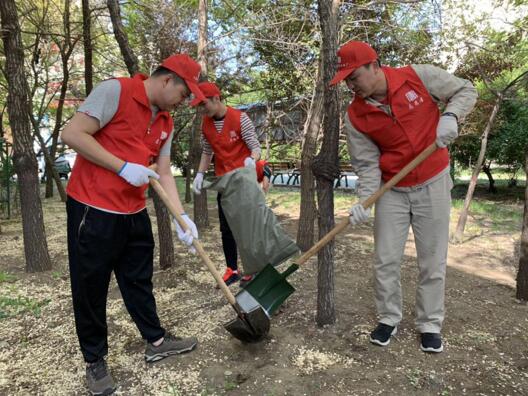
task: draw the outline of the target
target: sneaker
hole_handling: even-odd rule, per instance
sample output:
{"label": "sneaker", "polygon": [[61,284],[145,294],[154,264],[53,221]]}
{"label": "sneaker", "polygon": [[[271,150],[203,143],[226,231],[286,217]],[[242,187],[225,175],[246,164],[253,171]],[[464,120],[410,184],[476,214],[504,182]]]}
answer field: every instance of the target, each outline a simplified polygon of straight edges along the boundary
{"label": "sneaker", "polygon": [[86,377],[87,385],[91,395],[110,395],[116,390],[116,386],[113,379],[108,370],[106,362],[103,358],[93,363],[88,363],[86,367]]}
{"label": "sneaker", "polygon": [[148,363],[157,361],[172,355],[180,354],[192,351],[196,347],[198,342],[195,337],[183,338],[174,336],[167,332],[162,343],[158,346],[154,346],[152,343],[148,343],[145,352],[145,359]]}
{"label": "sneaker", "polygon": [[379,323],[375,330],[371,332],[370,337],[370,342],[377,345],[382,346],[387,346],[390,342],[390,338],[397,333],[397,326],[390,326],[383,323]]}
{"label": "sneaker", "polygon": [[234,270],[228,267],[227,267],[225,272],[223,276],[223,279],[224,283],[228,286],[234,283],[240,279],[240,274],[239,276],[238,270]]}
{"label": "sneaker", "polygon": [[425,352],[438,353],[443,352],[443,345],[440,333],[421,333],[421,350]]}
{"label": "sneaker", "polygon": [[241,288],[245,288],[248,283],[252,281],[255,276],[256,275],[244,275],[240,280],[240,286]]}

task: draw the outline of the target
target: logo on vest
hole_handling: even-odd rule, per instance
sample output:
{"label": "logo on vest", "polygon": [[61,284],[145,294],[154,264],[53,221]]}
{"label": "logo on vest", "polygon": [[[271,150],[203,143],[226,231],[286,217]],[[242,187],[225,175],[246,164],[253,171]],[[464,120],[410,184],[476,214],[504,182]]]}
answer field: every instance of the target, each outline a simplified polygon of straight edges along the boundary
{"label": "logo on vest", "polygon": [[166,131],[162,131],[161,134],[160,138],[162,139],[160,140],[165,140],[167,138],[168,134]]}
{"label": "logo on vest", "polygon": [[238,133],[237,135],[236,131],[232,130],[229,133],[230,137],[230,141],[233,142],[237,141],[239,138]]}
{"label": "logo on vest", "polygon": [[424,102],[423,97],[419,96],[414,90],[409,90],[405,95],[409,103],[409,108],[410,110]]}

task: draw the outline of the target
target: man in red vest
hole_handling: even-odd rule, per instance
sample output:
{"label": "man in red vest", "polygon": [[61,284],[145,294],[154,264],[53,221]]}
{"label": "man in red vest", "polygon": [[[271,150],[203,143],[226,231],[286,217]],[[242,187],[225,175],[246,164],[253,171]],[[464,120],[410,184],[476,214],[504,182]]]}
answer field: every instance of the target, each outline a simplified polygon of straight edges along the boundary
{"label": "man in red vest", "polygon": [[[197,98],[191,102],[192,107],[200,105],[204,114],[202,124],[202,145],[203,149],[198,171],[193,182],[193,189],[196,194],[200,194],[203,182],[204,173],[208,168],[214,155],[215,176],[221,176],[237,168],[245,167],[256,168],[256,161],[260,158],[261,148],[252,122],[244,112],[227,106],[222,102],[220,89],[213,83],[204,82],[198,85],[205,97],[204,99]],[[240,276],[237,263],[238,257],[236,242],[222,209],[220,192],[217,198],[223,249],[227,267],[223,278],[225,283],[229,285],[239,280]],[[241,279],[241,286],[250,281],[252,276],[246,275]]]}
{"label": "man in red vest", "polygon": [[[150,221],[146,207],[145,193],[150,177],[158,179],[175,205],[182,214],[190,229],[186,234],[176,222],[178,238],[191,248],[193,238],[198,237],[194,223],[184,212],[170,168],[170,152],[173,122],[169,112],[176,109],[192,92],[198,99],[203,97],[197,85],[201,67],[186,54],[170,55],[150,77],[138,74],[132,78],[118,78],[102,82],[90,94],[62,133],[62,140],[78,152],[67,190],[68,244],[71,285],[76,329],[82,353],[87,364],[86,377],[88,388],[92,394],[110,394],[117,388],[107,368],[105,358],[108,352],[106,314],[106,304],[111,273],[114,273],[127,309],[142,336],[147,342],[145,357],[147,362],[157,361],[171,355],[192,351],[198,343],[195,337],[185,338],[174,337],[161,326],[157,313],[152,284],[154,243]],[[157,164],[157,173],[147,167],[153,163]]]}
{"label": "man in red vest", "polygon": [[[376,304],[380,322],[369,338],[372,343],[383,346],[388,345],[402,318],[402,298],[400,280],[400,268],[409,229],[412,225],[415,240],[419,271],[416,299],[416,327],[421,336],[421,349],[426,352],[441,352],[443,348],[440,332],[444,318],[444,294],[452,181],[449,174],[449,154],[446,147],[458,136],[458,123],[473,109],[477,96],[476,90],[469,81],[458,78],[441,69],[431,65],[415,65],[399,68],[381,67],[376,53],[366,42],[350,41],[338,50],[338,71],[330,84],[336,84],[344,80],[353,97],[345,118],[348,146],[353,167],[358,176],[357,192],[361,203],[429,145],[436,141],[439,149],[377,201],[374,221]],[[350,209],[350,223],[355,224],[365,222],[372,212],[358,203]],[[438,101],[446,105],[442,113],[438,110]]]}

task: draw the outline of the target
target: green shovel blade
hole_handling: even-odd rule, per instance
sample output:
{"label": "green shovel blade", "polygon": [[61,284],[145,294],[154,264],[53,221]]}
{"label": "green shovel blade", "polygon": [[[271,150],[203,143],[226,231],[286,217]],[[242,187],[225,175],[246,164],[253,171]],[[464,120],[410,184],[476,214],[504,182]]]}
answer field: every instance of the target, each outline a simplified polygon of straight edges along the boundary
{"label": "green shovel blade", "polygon": [[274,313],[291,294],[295,291],[294,287],[290,285],[286,279],[289,275],[298,269],[298,265],[292,264],[287,270],[280,274],[272,265],[267,265],[243,290],[252,295],[255,300],[263,307],[270,316]]}

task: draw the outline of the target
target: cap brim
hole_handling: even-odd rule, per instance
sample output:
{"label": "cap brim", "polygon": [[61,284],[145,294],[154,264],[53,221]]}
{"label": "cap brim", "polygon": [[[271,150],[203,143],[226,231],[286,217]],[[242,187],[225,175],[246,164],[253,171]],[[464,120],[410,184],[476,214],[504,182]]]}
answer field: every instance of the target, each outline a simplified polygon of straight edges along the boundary
{"label": "cap brim", "polygon": [[193,102],[197,102],[194,106],[199,103],[205,99],[204,95],[198,86],[194,81],[186,80],[185,81],[188,87],[191,91],[195,98],[191,101],[190,105],[193,106]]}
{"label": "cap brim", "polygon": [[353,69],[345,69],[340,71],[336,73],[332,80],[330,81],[329,85],[334,85],[342,81],[356,69],[351,68]]}
{"label": "cap brim", "polygon": [[192,100],[189,105],[192,107],[195,107],[199,105],[205,100],[202,99],[196,98]]}

